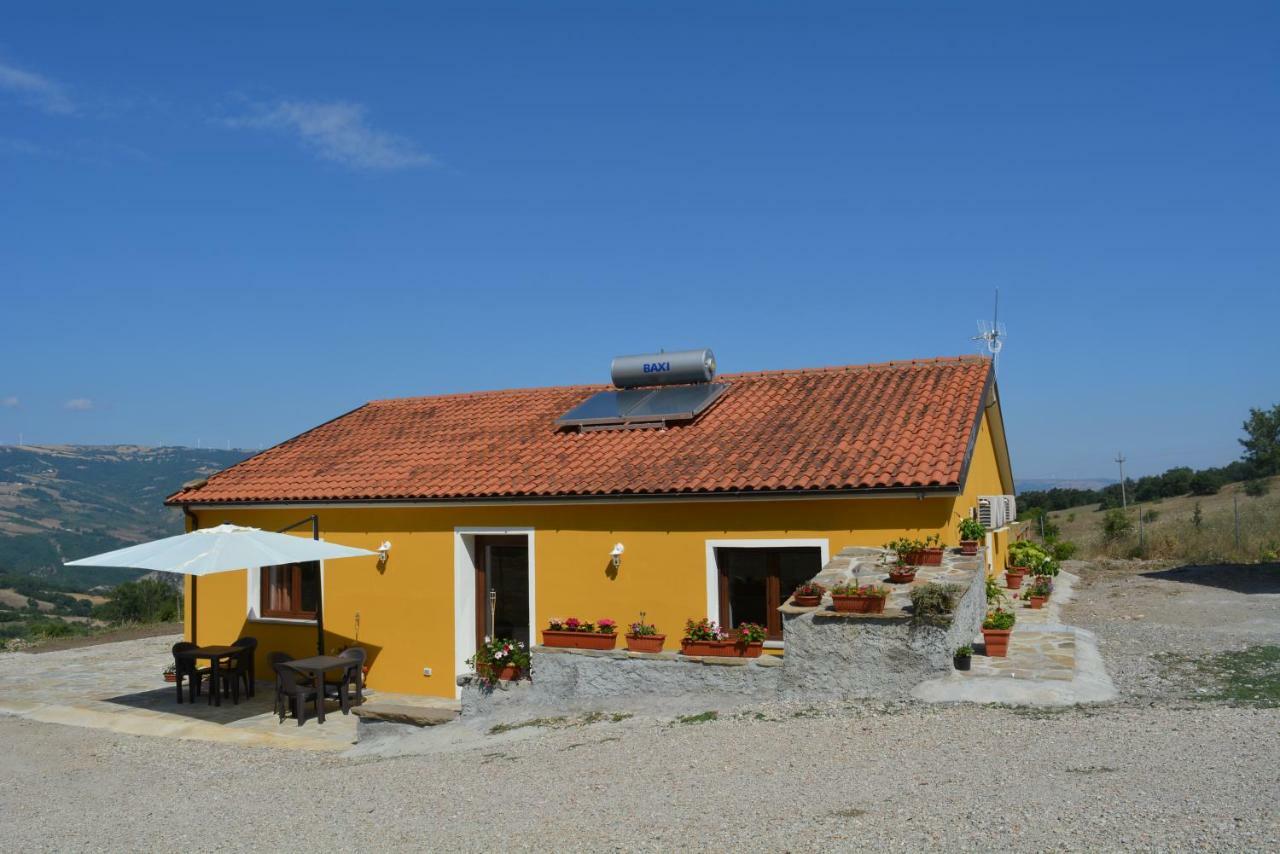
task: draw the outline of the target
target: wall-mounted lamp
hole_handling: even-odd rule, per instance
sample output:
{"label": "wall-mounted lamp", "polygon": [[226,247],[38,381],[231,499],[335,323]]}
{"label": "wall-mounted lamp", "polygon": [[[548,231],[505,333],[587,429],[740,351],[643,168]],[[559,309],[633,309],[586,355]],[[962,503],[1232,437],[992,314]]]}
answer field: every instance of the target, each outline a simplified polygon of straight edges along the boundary
{"label": "wall-mounted lamp", "polygon": [[383,542],[376,551],[379,553],[379,562],[384,562],[388,559],[388,554],[392,547],[390,540]]}
{"label": "wall-mounted lamp", "polygon": [[616,569],[620,568],[621,558],[624,551],[624,547],[622,543],[617,543],[612,549],[610,554],[613,568]]}

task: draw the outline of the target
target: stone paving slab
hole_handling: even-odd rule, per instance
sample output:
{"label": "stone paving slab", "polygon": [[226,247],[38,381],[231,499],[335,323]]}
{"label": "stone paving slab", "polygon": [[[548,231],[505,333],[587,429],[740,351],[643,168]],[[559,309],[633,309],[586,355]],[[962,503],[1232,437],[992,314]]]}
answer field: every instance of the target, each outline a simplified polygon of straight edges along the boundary
{"label": "stone paving slab", "polygon": [[1024,630],[1020,632],[1015,631],[1010,640],[1008,657],[990,657],[983,654],[982,644],[976,644],[970,672],[958,671],[959,675],[966,678],[989,677],[1002,677],[1041,680],[1072,680],[1075,672],[1075,635],[1072,631],[1050,632]]}
{"label": "stone paving slab", "polygon": [[[326,722],[321,726],[313,715],[301,728],[289,717],[282,725],[273,710],[272,683],[259,682],[255,698],[242,698],[238,705],[225,698],[221,706],[209,706],[201,696],[196,703],[177,704],[174,685],[162,681],[163,668],[172,661],[171,648],[180,636],[162,636],[35,654],[17,652],[0,654],[0,713],[51,723],[106,729],[129,734],[190,739],[286,749],[336,751],[349,749],[356,739],[356,717],[342,714],[334,703],[326,712]],[[367,697],[418,705],[457,705],[455,701],[365,691]]]}

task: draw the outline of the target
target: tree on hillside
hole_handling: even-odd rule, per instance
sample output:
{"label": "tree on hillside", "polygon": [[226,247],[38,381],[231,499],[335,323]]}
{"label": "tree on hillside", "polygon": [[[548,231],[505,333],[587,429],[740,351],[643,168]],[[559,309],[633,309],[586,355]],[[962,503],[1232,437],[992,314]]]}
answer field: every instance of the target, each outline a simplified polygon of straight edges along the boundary
{"label": "tree on hillside", "polygon": [[115,587],[109,595],[109,601],[93,608],[93,617],[114,622],[136,623],[164,622],[177,620],[179,616],[178,597],[174,588],[160,581],[149,579],[143,579],[136,582],[126,582]]}
{"label": "tree on hillside", "polygon": [[1242,426],[1248,438],[1238,440],[1245,449],[1244,458],[1252,467],[1254,475],[1260,477],[1280,473],[1280,403],[1268,410],[1251,409],[1249,417]]}

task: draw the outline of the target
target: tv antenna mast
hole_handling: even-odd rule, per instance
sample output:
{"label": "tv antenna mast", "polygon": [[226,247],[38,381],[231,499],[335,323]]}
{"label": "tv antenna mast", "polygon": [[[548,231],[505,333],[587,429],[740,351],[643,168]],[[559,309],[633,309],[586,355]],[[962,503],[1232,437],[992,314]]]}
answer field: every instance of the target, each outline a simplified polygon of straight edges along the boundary
{"label": "tv antenna mast", "polygon": [[1007,336],[1005,326],[998,321],[999,289],[995,290],[995,300],[992,321],[978,320],[979,334],[972,339],[976,342],[980,342],[979,347],[980,351],[984,349],[991,355],[994,369],[998,367],[998,357],[1003,347],[1004,340]]}

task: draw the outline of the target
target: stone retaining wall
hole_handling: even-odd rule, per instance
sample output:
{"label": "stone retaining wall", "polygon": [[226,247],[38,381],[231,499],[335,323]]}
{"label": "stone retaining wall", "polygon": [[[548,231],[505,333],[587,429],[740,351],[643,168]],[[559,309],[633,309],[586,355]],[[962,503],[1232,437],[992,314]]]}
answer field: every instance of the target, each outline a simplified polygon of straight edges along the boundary
{"label": "stone retaining wall", "polygon": [[[655,654],[534,647],[531,651],[531,681],[488,686],[470,676],[461,676],[463,715],[487,714],[516,704],[549,708],[591,708],[612,701],[666,697],[728,700],[821,697],[903,697],[920,682],[949,672],[955,648],[972,642],[979,632],[986,604],[982,557],[964,557],[949,551],[942,566],[920,568],[914,585],[894,585],[883,615],[842,614],[831,610],[829,596],[815,609],[783,605],[785,657],[765,656],[755,659],[686,656],[671,652]],[[855,578],[861,584],[882,583],[887,576],[881,549],[850,548],[830,560],[816,580],[828,587]],[[961,590],[951,617],[930,622],[915,618],[910,601],[910,588],[931,581],[957,585]]]}

